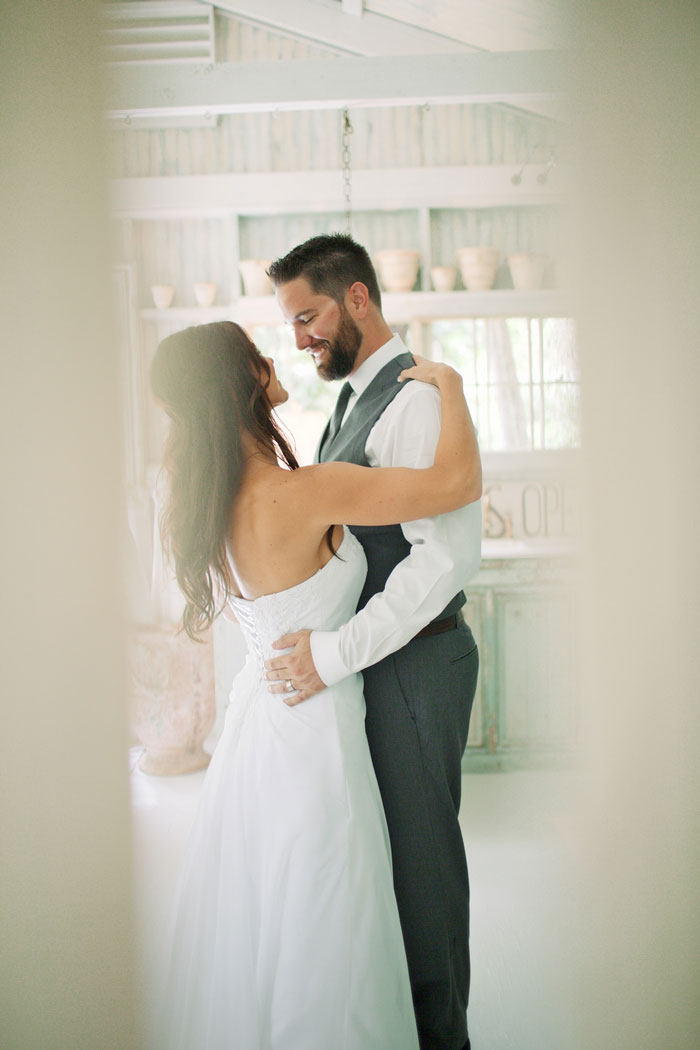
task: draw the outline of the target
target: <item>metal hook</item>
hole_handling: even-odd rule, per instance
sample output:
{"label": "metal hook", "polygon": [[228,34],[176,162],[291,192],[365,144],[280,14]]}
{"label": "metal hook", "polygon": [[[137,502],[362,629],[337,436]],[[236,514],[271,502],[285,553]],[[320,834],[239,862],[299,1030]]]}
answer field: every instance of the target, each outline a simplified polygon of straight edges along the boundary
{"label": "metal hook", "polygon": [[342,154],[345,209],[345,215],[347,234],[351,233],[352,206],[351,201],[352,156],[351,149],[351,136],[354,130],[349,117],[349,112],[346,107],[343,112]]}
{"label": "metal hook", "polygon": [[543,170],[537,174],[537,180],[538,184],[543,185],[548,181],[550,171],[557,165],[553,154],[551,154]]}

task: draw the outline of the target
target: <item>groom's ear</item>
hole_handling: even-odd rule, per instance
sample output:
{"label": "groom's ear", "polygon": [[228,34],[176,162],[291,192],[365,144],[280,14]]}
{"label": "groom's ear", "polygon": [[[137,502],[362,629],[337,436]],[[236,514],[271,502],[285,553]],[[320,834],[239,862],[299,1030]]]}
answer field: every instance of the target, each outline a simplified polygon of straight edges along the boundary
{"label": "groom's ear", "polygon": [[350,286],[345,297],[345,303],[346,307],[355,320],[362,320],[366,317],[369,306],[370,300],[368,288],[364,283],[357,281]]}

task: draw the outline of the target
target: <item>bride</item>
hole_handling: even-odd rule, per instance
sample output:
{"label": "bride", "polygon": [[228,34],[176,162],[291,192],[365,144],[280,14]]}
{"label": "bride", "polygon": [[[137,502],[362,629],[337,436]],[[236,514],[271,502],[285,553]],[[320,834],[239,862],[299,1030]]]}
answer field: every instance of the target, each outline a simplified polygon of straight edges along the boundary
{"label": "bride", "polygon": [[344,525],[385,525],[446,512],[480,497],[481,478],[476,440],[458,373],[447,366],[421,360],[400,377],[436,384],[442,398],[442,427],[433,467],[424,470],[367,468],[339,462],[300,468],[272,413],[288,396],[269,358],[263,358],[242,329],[228,321],[189,328],[162,340],[150,372],[153,391],[171,419],[165,455],[170,490],[161,526],[186,603],[182,626],[192,638],[208,627],[224,605],[240,623],[249,650],[246,665],[233,684],[225,725],[206,776],[202,796],[180,873],[151,1037],[155,1050],[417,1050],[418,1043],[407,968],[393,890],[387,829],[365,735],[362,678],[357,673],[296,706],[277,695],[268,692],[263,665],[274,639],[297,629],[336,629],[354,614],[366,571],[363,548]]}

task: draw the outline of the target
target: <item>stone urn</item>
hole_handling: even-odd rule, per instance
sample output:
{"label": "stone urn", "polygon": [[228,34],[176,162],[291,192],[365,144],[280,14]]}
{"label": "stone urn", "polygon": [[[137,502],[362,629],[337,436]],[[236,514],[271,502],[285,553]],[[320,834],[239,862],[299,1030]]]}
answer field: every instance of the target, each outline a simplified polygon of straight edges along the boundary
{"label": "stone urn", "polygon": [[377,252],[374,261],[384,289],[389,292],[407,292],[412,290],[417,278],[420,261],[420,255],[418,251],[402,249],[385,249]]}
{"label": "stone urn", "polygon": [[198,306],[204,307],[208,307],[212,306],[216,297],[217,286],[215,282],[197,282],[193,284],[193,289],[195,300]]}
{"label": "stone urn", "polygon": [[500,259],[500,253],[498,249],[490,246],[464,247],[458,250],[457,255],[463,283],[466,289],[470,291],[481,291],[490,290],[493,286]]}
{"label": "stone urn", "polygon": [[160,310],[164,310],[170,307],[174,297],[175,289],[173,285],[152,285],[151,292],[155,307]]}
{"label": "stone urn", "polygon": [[271,260],[265,259],[240,259],[239,268],[243,282],[244,294],[250,297],[272,295],[274,290],[266,271],[271,264]]}
{"label": "stone urn", "polygon": [[203,744],[214,723],[216,714],[213,639],[211,631],[204,635],[201,643],[194,642],[173,624],[135,626],[130,643],[130,679],[131,725],[145,751],[138,764],[143,772],[156,775],[175,775],[201,770],[209,764],[210,756],[203,748]]}
{"label": "stone urn", "polygon": [[533,290],[542,288],[546,267],[549,260],[547,255],[540,253],[519,253],[508,256],[508,262],[514,289],[519,290]]}
{"label": "stone urn", "polygon": [[435,290],[439,292],[448,292],[454,290],[456,279],[456,268],[453,266],[433,266],[430,271],[432,283]]}

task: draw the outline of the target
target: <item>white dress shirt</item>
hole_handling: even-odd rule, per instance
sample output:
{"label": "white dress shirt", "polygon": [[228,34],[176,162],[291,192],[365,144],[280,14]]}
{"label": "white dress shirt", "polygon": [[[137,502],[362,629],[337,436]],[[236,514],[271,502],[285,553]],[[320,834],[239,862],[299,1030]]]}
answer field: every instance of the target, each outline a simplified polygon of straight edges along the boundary
{"label": "white dress shirt", "polygon": [[[477,502],[449,513],[400,525],[411,547],[410,554],[393,569],[383,591],[373,596],[362,610],[338,630],[329,632],[315,631],[311,633],[310,644],[316,671],[327,686],[333,685],[348,675],[371,665],[403,646],[440,613],[454,596],[477,573],[481,560],[481,503]],[[405,384],[384,411],[370,432],[364,449],[371,466],[424,468],[432,465],[440,430],[441,408],[439,391],[433,385],[416,381]],[[359,396],[387,363],[407,349],[399,337],[395,337],[372,354],[349,379],[353,389],[344,418],[350,413]]]}

